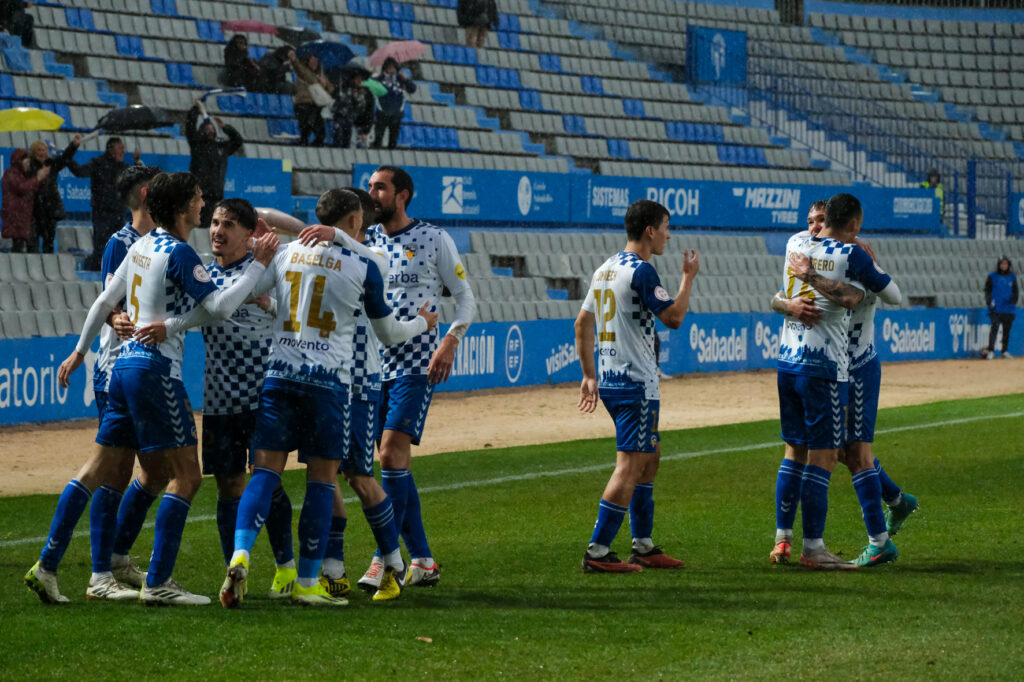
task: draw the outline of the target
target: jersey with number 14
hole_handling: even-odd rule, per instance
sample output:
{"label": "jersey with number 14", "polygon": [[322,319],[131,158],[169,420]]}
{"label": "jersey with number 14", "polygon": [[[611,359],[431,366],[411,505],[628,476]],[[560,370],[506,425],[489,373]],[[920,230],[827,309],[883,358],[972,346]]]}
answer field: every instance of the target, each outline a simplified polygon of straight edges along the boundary
{"label": "jersey with number 14", "polygon": [[[156,228],[133,243],[115,274],[110,286],[125,287],[126,311],[136,328],[163,321],[170,317],[182,318],[217,289],[208,272],[191,246],[160,228]],[[184,344],[184,331],[169,336],[157,345],[145,345],[132,341],[122,347],[116,365],[157,367],[168,373],[171,378],[181,379],[181,367]]]}
{"label": "jersey with number 14", "polygon": [[358,311],[374,319],[387,316],[391,311],[385,300],[385,286],[378,269],[369,258],[350,249],[323,242],[309,247],[295,241],[279,249],[256,289],[256,293],[275,288],[277,305],[272,356],[266,375],[265,386],[284,383],[307,392],[346,392],[351,384],[354,359],[354,338]]}
{"label": "jersey with number 14", "polygon": [[620,252],[607,260],[593,275],[590,288],[582,308],[595,315],[597,327],[598,375],[598,388],[600,396],[659,400],[658,368],[654,349],[655,317],[673,303],[652,265],[632,252]]}

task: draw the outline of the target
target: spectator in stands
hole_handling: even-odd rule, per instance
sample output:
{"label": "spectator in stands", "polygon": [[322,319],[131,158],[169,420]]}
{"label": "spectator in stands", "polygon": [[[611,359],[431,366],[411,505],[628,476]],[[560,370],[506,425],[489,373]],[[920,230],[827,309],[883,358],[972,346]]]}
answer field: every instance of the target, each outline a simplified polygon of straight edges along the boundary
{"label": "spectator in stands", "polygon": [[295,85],[287,81],[287,74],[291,71],[295,53],[294,48],[286,45],[266,53],[257,63],[260,70],[260,79],[256,87],[257,92],[291,95],[295,94]]}
{"label": "spectator in stands", "polygon": [[[68,168],[76,177],[89,177],[91,184],[91,214],[93,226],[93,251],[85,262],[85,270],[100,270],[102,256],[106,243],[112,234],[118,231],[126,221],[126,207],[116,189],[116,178],[129,165],[124,161],[125,145],[119,137],[112,137],[106,142],[105,153],[95,157],[85,164],[78,164],[70,157],[67,162]],[[134,165],[141,165],[141,153],[139,149],[134,149]],[[78,145],[73,142],[71,147],[77,150]]]}
{"label": "spectator in stands", "polygon": [[925,188],[934,188],[934,193],[940,204],[940,214],[944,206],[944,192],[940,174],[937,170],[933,169],[928,172],[926,181],[922,182],[921,186]]}
{"label": "spectator in stands", "polygon": [[1012,271],[1012,265],[1010,259],[1003,255],[998,262],[996,270],[990,273],[986,281],[984,290],[991,323],[988,347],[982,354],[989,359],[995,359],[994,349],[999,327],[1002,326],[1002,357],[1007,358],[1013,357],[1008,351],[1010,330],[1015,317],[1015,309],[1019,294],[1019,289],[1016,276]]}
{"label": "spectator in stands", "polygon": [[489,29],[497,29],[499,19],[495,0],[458,0],[457,9],[457,19],[459,26],[464,27],[466,36],[466,45],[470,47],[483,48]]}
{"label": "spectator in stands", "polygon": [[[35,175],[44,168],[49,168],[49,174],[40,182],[35,195],[32,217],[35,239],[42,239],[42,253],[53,253],[57,223],[66,216],[58,185],[58,176],[61,170],[65,168],[80,143],[80,136],[75,135],[74,146],[69,145],[56,159],[51,158],[46,143],[40,140],[33,143],[29,149],[30,174]],[[30,246],[32,251],[39,247],[35,240]]]}
{"label": "spectator in stands", "polygon": [[[189,171],[196,176],[203,194],[204,205],[201,213],[199,227],[206,228],[210,226],[214,206],[223,198],[225,181],[229,157],[241,149],[244,140],[236,129],[229,125],[225,125],[219,117],[212,118],[208,117],[199,122],[200,102],[198,97],[188,112],[184,130],[190,149],[191,157]],[[225,140],[218,139],[217,126],[228,136]]]}
{"label": "spectator in stands", "polygon": [[358,70],[344,71],[335,94],[335,100],[332,106],[333,120],[333,143],[335,147],[350,148],[353,125],[356,129],[356,148],[364,148],[374,119],[374,96],[362,83],[369,74]]}
{"label": "spectator in stands", "polygon": [[0,0],[0,30],[5,33],[19,36],[23,47],[30,48],[34,45],[34,17],[25,11],[32,4],[23,0]]}
{"label": "spectator in stands", "polygon": [[244,87],[248,90],[254,91],[258,89],[261,79],[260,68],[256,60],[249,56],[249,48],[246,36],[237,33],[224,48],[224,61],[226,69],[226,85],[233,87]]}
{"label": "spectator in stands", "polygon": [[381,73],[373,78],[379,82],[388,90],[387,94],[378,98],[376,103],[375,136],[372,146],[378,148],[382,147],[384,131],[389,131],[388,149],[394,149],[397,145],[402,119],[404,117],[405,93],[414,93],[416,89],[416,84],[398,70],[398,62],[392,58],[388,58],[382,65]]}
{"label": "spectator in stands", "polygon": [[321,112],[323,107],[334,103],[330,95],[335,88],[321,72],[319,59],[314,54],[307,54],[300,60],[294,57],[293,51],[292,65],[296,73],[296,92],[293,98],[293,105],[299,129],[299,139],[297,144],[304,145],[312,135],[311,146],[324,146],[325,127]]}
{"label": "spectator in stands", "polygon": [[12,153],[9,166],[0,180],[2,188],[2,208],[0,208],[0,220],[2,220],[2,237],[12,239],[12,252],[25,254],[31,235],[31,222],[35,197],[39,184],[50,175],[50,167],[44,167],[33,174],[30,170],[30,160],[26,149],[15,149]]}

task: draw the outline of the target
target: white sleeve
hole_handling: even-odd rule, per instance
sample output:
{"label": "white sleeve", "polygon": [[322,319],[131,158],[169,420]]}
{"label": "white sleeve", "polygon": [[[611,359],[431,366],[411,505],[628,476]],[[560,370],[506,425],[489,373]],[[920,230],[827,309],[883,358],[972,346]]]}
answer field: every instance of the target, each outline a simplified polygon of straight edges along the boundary
{"label": "white sleeve", "polygon": [[593,290],[594,290],[592,286],[588,288],[587,294],[581,308],[583,310],[594,314],[596,308]]}
{"label": "white sleeve", "polygon": [[901,291],[895,281],[892,279],[884,289],[877,293],[877,295],[884,303],[892,305],[897,305],[901,303],[902,297]]}
{"label": "white sleeve", "polygon": [[397,320],[393,313],[381,318],[369,318],[372,326],[377,337],[383,345],[393,345],[403,343],[414,337],[427,331],[427,320],[419,315],[410,320],[402,321]]}
{"label": "white sleeve", "polygon": [[266,267],[258,261],[253,261],[246,269],[242,276],[226,289],[220,289],[204,298],[200,305],[219,320],[227,319],[253,292],[254,287],[260,282],[260,278],[266,271]]}
{"label": "white sleeve", "polygon": [[91,306],[78,342],[76,346],[76,351],[83,355],[88,351],[95,337],[99,334],[109,315],[117,306],[121,299],[126,298],[126,275],[128,264],[128,258],[124,258],[113,275],[110,282],[103,290]]}
{"label": "white sleeve", "polygon": [[455,318],[450,327],[447,334],[461,340],[465,334],[473,320],[476,309],[474,296],[466,278],[466,273],[459,256],[453,240],[447,233],[442,231],[438,251],[437,268],[442,281],[454,298],[456,303]]}

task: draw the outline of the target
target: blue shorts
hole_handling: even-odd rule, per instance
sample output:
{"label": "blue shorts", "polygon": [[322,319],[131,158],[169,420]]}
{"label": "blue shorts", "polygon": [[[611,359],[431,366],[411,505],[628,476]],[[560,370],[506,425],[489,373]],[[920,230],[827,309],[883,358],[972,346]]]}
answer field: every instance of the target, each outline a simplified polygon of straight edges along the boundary
{"label": "blue shorts", "polygon": [[202,415],[202,474],[207,475],[227,475],[244,473],[253,460],[251,445],[257,412],[251,409],[237,414],[227,415]]}
{"label": "blue shorts", "polygon": [[326,392],[309,392],[298,389],[285,388],[267,379],[260,396],[260,403],[252,440],[253,450],[262,450],[287,452],[298,450],[301,462],[312,456],[330,460],[341,460],[345,455],[348,439],[346,414],[349,400],[348,391]]}
{"label": "blue shorts", "polygon": [[848,384],[849,400],[847,431],[847,442],[861,441],[866,442],[873,442],[878,406],[881,376],[880,360],[876,357],[850,373],[850,380]]}
{"label": "blue shorts", "polygon": [[384,430],[393,430],[412,435],[412,445],[419,445],[428,409],[430,405],[434,388],[424,373],[423,374],[405,375],[393,380],[384,381],[382,385],[380,407],[380,424],[378,428],[378,439],[382,437]]}
{"label": "blue shorts", "polygon": [[811,450],[839,449],[846,443],[846,409],[848,392],[845,383],[811,376],[794,374],[780,371],[777,376],[782,430],[782,440],[791,445],[805,445]]}
{"label": "blue shorts", "polygon": [[378,425],[379,403],[373,400],[353,399],[350,404],[351,414],[351,426],[349,447],[340,469],[348,473],[374,477],[374,457],[376,446]]}
{"label": "blue shorts", "polygon": [[197,432],[190,403],[183,382],[179,379],[174,379],[152,367],[123,366],[115,365],[110,376],[107,405],[102,417],[96,440],[102,446],[131,448],[143,453],[193,446],[197,445]]}
{"label": "blue shorts", "polygon": [[106,391],[93,391],[99,417],[101,421],[107,406],[108,400],[108,395]]}
{"label": "blue shorts", "polygon": [[657,451],[660,440],[658,429],[658,420],[660,408],[660,401],[640,398],[602,398],[602,402],[616,425],[616,450],[622,452],[632,452],[653,453]]}

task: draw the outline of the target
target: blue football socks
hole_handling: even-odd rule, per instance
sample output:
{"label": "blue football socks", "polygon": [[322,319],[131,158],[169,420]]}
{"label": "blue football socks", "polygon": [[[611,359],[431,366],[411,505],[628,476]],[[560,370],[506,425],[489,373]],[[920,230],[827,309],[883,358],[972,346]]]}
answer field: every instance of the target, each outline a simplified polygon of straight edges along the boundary
{"label": "blue football socks", "polygon": [[128,555],[142,528],[149,510],[157,496],[146,490],[137,477],[128,487],[123,496],[117,515],[117,530],[113,548],[113,554],[120,555]]}
{"label": "blue football socks", "polygon": [[411,558],[431,557],[432,553],[428,544],[422,519],[420,502],[417,489],[411,472],[408,474],[408,496],[406,500],[406,507],[403,521],[400,528],[401,534]]}
{"label": "blue football socks", "polygon": [[334,559],[340,561],[344,561],[344,532],[347,525],[347,517],[333,516],[331,519],[326,552],[324,558]]}
{"label": "blue football socks", "polygon": [[218,497],[216,508],[216,522],[221,546],[226,565],[230,563],[234,548],[234,536],[240,498],[224,498]]}
{"label": "blue football socks", "polygon": [[74,529],[90,500],[92,493],[87,487],[76,479],[72,479],[66,486],[59,499],[52,521],[47,542],[40,556],[40,564],[44,569],[55,572],[71,540]]}
{"label": "blue football socks", "polygon": [[256,467],[239,503],[234,536],[234,551],[250,552],[260,531],[268,516],[273,492],[280,484],[281,475],[273,470],[261,467]]}
{"label": "blue football socks", "polygon": [[590,543],[609,547],[618,532],[626,514],[627,508],[605,500],[601,499],[597,518]]}
{"label": "blue football socks", "polygon": [[170,493],[165,493],[157,510],[153,551],[146,579],[147,586],[155,587],[163,584],[171,577],[178,552],[184,527],[191,504],[185,499]]}
{"label": "blue football socks", "polygon": [[802,481],[805,465],[794,460],[783,459],[778,471],[776,487],[776,504],[777,530],[792,530],[799,505],[801,494]]}
{"label": "blue football socks", "polygon": [[828,510],[828,489],[830,481],[831,471],[809,464],[805,467],[802,479],[801,497],[803,528],[803,538],[808,539],[822,539]]}
{"label": "blue football socks", "polygon": [[90,510],[90,535],[93,573],[106,573],[111,571],[111,556],[115,537],[117,530],[117,519],[119,507],[122,499],[122,492],[104,484],[93,495]]}
{"label": "blue football socks", "polygon": [[638,483],[635,488],[629,506],[629,514],[632,538],[651,538],[653,530],[654,502],[653,497],[653,482],[648,483]]}
{"label": "blue football socks", "polygon": [[[390,500],[393,510],[396,529],[401,533],[406,511],[406,506],[409,493],[410,473],[408,469],[381,470],[382,488]],[[382,548],[378,547],[376,554],[379,556]]]}
{"label": "blue football socks", "polygon": [[334,484],[316,481],[307,481],[305,500],[300,515],[298,527],[299,549],[298,578],[312,585],[318,579],[321,565],[327,545],[331,524],[334,490]]}
{"label": "blue football socks", "polygon": [[292,505],[291,500],[282,486],[278,486],[274,491],[271,497],[270,508],[265,522],[268,539],[275,558],[275,563],[279,566],[283,566],[294,560],[292,529]]}
{"label": "blue football socks", "polygon": [[365,515],[377,544],[379,552],[386,556],[399,548],[398,532],[395,523],[395,517],[391,499],[386,497],[383,501],[372,507],[363,509]]}
{"label": "blue football socks", "polygon": [[883,500],[888,504],[893,504],[898,500],[902,492],[901,487],[894,483],[885,471],[876,457],[874,460],[874,468],[878,475],[881,488],[881,495]]}
{"label": "blue football socks", "polygon": [[867,533],[873,544],[880,540],[882,545],[888,537],[886,533],[886,524],[882,507],[882,500],[881,487],[877,470],[870,468],[857,473],[852,476],[852,480],[862,511]]}

